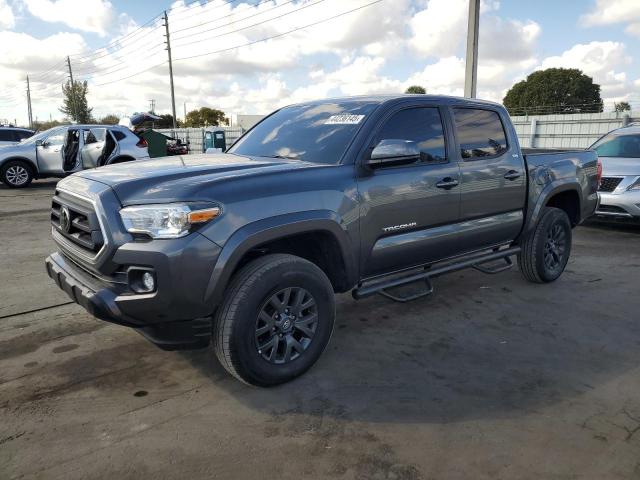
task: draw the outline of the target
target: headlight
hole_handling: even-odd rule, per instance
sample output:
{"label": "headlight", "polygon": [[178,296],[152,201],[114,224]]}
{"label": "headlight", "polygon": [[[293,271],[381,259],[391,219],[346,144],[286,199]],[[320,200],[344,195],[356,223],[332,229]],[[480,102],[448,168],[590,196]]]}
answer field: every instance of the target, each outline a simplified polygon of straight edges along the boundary
{"label": "headlight", "polygon": [[629,191],[634,190],[640,190],[640,176],[633,184],[629,186],[627,190]]}
{"label": "headlight", "polygon": [[119,211],[126,230],[131,233],[146,234],[155,239],[165,239],[178,238],[188,234],[194,225],[206,223],[221,214],[221,209],[217,207],[202,208],[202,204],[196,205],[175,203],[177,204],[160,204],[126,207]]}

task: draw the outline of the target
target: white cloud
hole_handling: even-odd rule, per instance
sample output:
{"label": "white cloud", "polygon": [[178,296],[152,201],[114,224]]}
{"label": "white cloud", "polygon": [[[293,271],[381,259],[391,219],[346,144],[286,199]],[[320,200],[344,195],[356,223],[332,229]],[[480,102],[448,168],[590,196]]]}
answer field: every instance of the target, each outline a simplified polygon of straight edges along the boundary
{"label": "white cloud", "polygon": [[[280,36],[288,31],[361,6],[368,0],[326,0],[314,7],[313,2],[278,0],[256,4],[212,0],[197,5],[185,0],[174,2],[170,19],[178,115],[182,117],[183,101],[189,109],[205,105],[236,113],[264,113],[286,104],[331,96],[382,93],[400,93],[413,84],[423,85],[429,93],[462,95],[464,82],[464,50],[469,0],[398,0],[383,2],[328,22]],[[0,33],[0,82],[3,90],[24,96],[24,73],[32,73],[36,91],[35,114],[58,116],[60,83],[67,77],[63,59],[71,52],[88,52],[71,56],[75,79],[89,80],[89,101],[98,117],[110,112],[122,115],[146,108],[150,99],[155,99],[158,113],[170,113],[169,81],[161,22],[141,27],[124,13],[115,12],[107,0],[13,0],[15,5],[73,10],[72,14],[52,13],[47,20],[62,21],[79,29],[78,17],[101,17],[81,24],[86,32],[119,32],[107,40],[109,47],[90,53],[81,36],[67,33],[41,40],[30,37],[6,36],[9,32]],[[542,34],[540,24],[525,18],[507,18],[501,14],[498,0],[484,0],[481,5],[479,80],[479,96],[500,102],[509,87],[537,68],[552,66],[575,66],[592,75],[608,99],[624,96],[634,85],[626,74],[629,59],[621,42],[596,42],[575,46],[558,55],[544,59],[539,57],[538,40]],[[274,36],[278,38],[234,49],[234,47]],[[25,107],[21,104],[16,114],[24,116]],[[109,12],[105,15],[94,13],[102,8]],[[223,52],[206,55],[216,49]],[[10,115],[1,109],[0,116]],[[50,71],[57,58],[59,64]]]}
{"label": "white cloud", "polygon": [[429,0],[425,9],[418,12],[410,19],[409,24],[413,35],[410,42],[416,51],[425,56],[437,55],[441,57],[445,57],[456,54],[466,33],[468,6],[468,0]]}
{"label": "white cloud", "polygon": [[595,26],[612,25],[620,23],[628,24],[625,30],[628,34],[640,37],[640,1],[636,0],[597,0],[592,10],[580,18],[582,24],[587,27]]}
{"label": "white cloud", "polygon": [[5,28],[10,29],[15,26],[15,16],[12,7],[8,4],[6,0],[0,0],[0,28]]}
{"label": "white cloud", "polygon": [[601,85],[601,96],[609,101],[627,98],[629,93],[632,89],[632,84],[627,79],[626,73],[619,70],[626,67],[633,60],[627,55],[625,45],[619,42],[606,41],[608,42],[591,42],[587,44],[578,44],[559,55],[546,58],[542,62],[538,69],[555,68],[577,68],[593,78],[595,83]]}
{"label": "white cloud", "polygon": [[631,58],[626,53],[624,43],[610,41],[602,42],[595,41],[587,44],[578,44],[559,55],[546,58],[541,64],[541,68],[561,67],[568,68],[578,68],[589,75],[594,76],[600,76],[606,73],[631,62]]}
{"label": "white cloud", "polygon": [[102,36],[106,36],[115,19],[115,14],[111,3],[106,0],[21,0],[32,15],[46,22],[58,22],[63,23],[74,29],[82,31],[96,33]]}

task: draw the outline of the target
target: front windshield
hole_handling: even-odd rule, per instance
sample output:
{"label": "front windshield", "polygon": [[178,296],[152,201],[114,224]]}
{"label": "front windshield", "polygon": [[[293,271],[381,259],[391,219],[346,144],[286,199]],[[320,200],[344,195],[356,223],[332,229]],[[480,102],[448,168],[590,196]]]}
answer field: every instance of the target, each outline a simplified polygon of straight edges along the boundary
{"label": "front windshield", "polygon": [[52,128],[36,134],[28,138],[21,141],[21,144],[29,144],[34,143],[39,140],[43,140],[47,138],[53,133],[59,130],[63,130],[59,127],[55,127],[53,128]]}
{"label": "front windshield", "polygon": [[591,148],[597,151],[599,157],[613,157],[640,158],[640,134],[630,135],[623,135],[611,134],[604,137],[594,144]]}
{"label": "front windshield", "polygon": [[377,107],[378,103],[359,101],[348,101],[298,105],[281,109],[257,125],[236,143],[228,152],[241,155],[296,159],[319,164],[338,164],[354,136],[366,119]]}

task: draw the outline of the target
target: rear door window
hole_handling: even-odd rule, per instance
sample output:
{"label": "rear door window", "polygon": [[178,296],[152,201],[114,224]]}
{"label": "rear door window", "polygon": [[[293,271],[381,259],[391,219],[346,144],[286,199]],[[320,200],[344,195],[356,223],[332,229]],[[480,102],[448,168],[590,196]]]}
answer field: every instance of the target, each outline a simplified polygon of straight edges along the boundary
{"label": "rear door window", "polygon": [[126,136],[123,132],[116,130],[111,130],[112,135],[114,136],[117,141],[121,141],[125,139],[126,137]]}
{"label": "rear door window", "polygon": [[497,112],[483,109],[461,108],[453,108],[456,131],[457,141],[459,145],[461,157],[465,160],[474,160],[499,156],[505,153],[508,147],[505,130]]}

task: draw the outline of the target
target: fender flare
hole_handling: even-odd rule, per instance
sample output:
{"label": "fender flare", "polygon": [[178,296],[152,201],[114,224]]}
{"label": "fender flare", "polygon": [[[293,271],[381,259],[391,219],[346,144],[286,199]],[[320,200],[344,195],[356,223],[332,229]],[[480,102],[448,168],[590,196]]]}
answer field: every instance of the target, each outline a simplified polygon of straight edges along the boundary
{"label": "fender flare", "polygon": [[357,283],[357,264],[353,246],[336,213],[329,211],[320,210],[316,211],[294,213],[265,219],[251,223],[237,230],[225,243],[216,262],[205,293],[204,301],[215,307],[221,303],[224,293],[233,273],[241,260],[246,253],[260,244],[298,234],[316,231],[322,231],[331,234],[338,243],[344,262],[348,285]]}
{"label": "fender flare", "polygon": [[530,209],[530,213],[523,235],[527,234],[534,229],[538,222],[543,208],[548,203],[549,199],[558,194],[569,191],[575,192],[578,198],[578,212],[581,212],[581,199],[580,194],[581,188],[579,182],[562,179],[558,179],[548,184],[542,189],[534,206]]}

